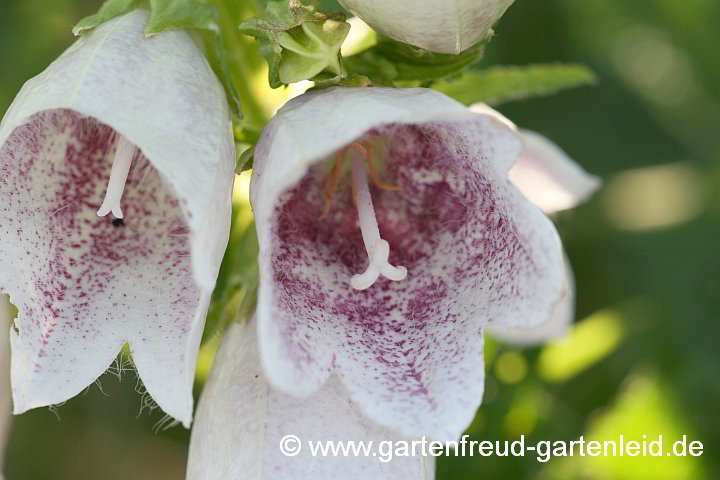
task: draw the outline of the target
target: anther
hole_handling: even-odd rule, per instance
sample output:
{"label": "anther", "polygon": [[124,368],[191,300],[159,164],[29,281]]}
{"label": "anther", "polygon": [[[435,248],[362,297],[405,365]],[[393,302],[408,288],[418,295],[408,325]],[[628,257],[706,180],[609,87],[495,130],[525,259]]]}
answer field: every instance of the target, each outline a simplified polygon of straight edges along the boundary
{"label": "anther", "polygon": [[121,208],[120,203],[124,190],[131,164],[136,152],[137,148],[123,136],[118,133],[115,154],[108,183],[105,197],[100,207],[97,212],[98,216],[103,217],[111,212],[118,219],[122,219],[124,215]]}

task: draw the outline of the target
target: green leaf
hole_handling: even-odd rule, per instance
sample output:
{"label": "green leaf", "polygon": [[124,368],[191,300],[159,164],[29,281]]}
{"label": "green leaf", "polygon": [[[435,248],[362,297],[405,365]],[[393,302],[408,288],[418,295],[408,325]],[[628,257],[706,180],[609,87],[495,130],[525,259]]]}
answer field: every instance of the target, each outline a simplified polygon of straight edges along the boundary
{"label": "green leaf", "polygon": [[590,69],[582,65],[568,64],[537,64],[528,66],[508,67],[496,67],[483,70],[475,70],[469,71],[457,79],[434,83],[432,87],[467,105],[479,102],[495,105],[505,102],[533,97],[549,95],[563,90],[596,83],[596,77]]}
{"label": "green leaf", "polygon": [[216,286],[213,293],[203,338],[203,342],[223,332],[227,326],[233,322],[247,320],[253,312],[256,301],[259,278],[258,257],[259,247],[254,223],[251,219],[249,205],[234,205],[233,218],[230,240],[220,270]]}
{"label": "green leaf", "polygon": [[458,55],[442,54],[434,53],[378,35],[378,44],[358,54],[344,59],[349,72],[363,75],[380,84],[393,84],[405,82],[425,82],[442,78],[465,69],[482,58],[484,49],[484,42],[479,43]]}
{"label": "green leaf", "polygon": [[[150,0],[150,19],[145,30],[147,36],[167,30],[186,28],[197,28],[215,31],[218,30],[216,10],[212,5],[195,0]],[[138,7],[144,3],[142,0],[106,0],[97,12],[80,20],[72,30],[75,35],[83,34],[103,23]]]}
{"label": "green leaf", "polygon": [[239,27],[241,32],[256,38],[260,51],[269,64],[269,83],[273,88],[307,79],[312,79],[321,74],[329,74],[336,78],[344,77],[345,73],[340,52],[340,48],[348,33],[350,28],[342,16],[331,16],[315,11],[313,7],[304,5],[297,0],[269,0],[265,11],[261,15],[243,22]]}
{"label": "green leaf", "polygon": [[215,9],[212,5],[194,0],[150,0],[151,13],[150,18],[145,30],[146,35],[152,35],[166,30],[188,28],[196,28],[214,31],[218,31],[217,13]]}
{"label": "green leaf", "polygon": [[235,172],[238,174],[251,169],[253,165],[253,159],[256,146],[252,145],[237,155]]}
{"label": "green leaf", "polygon": [[91,30],[97,26],[111,19],[126,13],[136,7],[140,3],[140,0],[106,0],[95,14],[83,18],[73,27],[72,31],[74,35],[81,35]]}

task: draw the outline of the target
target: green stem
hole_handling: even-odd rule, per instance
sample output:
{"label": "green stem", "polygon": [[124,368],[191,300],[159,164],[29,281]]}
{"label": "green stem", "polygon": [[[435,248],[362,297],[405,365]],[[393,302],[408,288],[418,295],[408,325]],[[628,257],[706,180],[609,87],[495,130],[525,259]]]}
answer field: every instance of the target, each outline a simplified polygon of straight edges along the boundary
{"label": "green stem", "polygon": [[[223,0],[215,0],[214,3],[220,14],[221,22],[221,33],[229,50],[228,55],[232,77],[242,105],[244,118],[247,126],[260,130],[268,120],[267,116],[261,104],[256,101],[251,86],[251,75],[256,69],[258,55],[249,39],[243,38],[238,31],[236,21]],[[243,2],[247,10],[256,10],[255,2]],[[245,12],[254,16],[255,11]]]}

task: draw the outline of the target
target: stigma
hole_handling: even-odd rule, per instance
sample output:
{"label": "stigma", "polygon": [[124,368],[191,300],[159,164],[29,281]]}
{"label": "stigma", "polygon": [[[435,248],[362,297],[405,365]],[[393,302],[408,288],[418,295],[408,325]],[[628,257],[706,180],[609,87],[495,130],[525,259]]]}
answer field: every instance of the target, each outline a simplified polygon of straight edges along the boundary
{"label": "stigma", "polygon": [[118,133],[114,158],[104,200],[97,212],[97,216],[103,217],[110,213],[117,219],[123,219],[124,217],[120,203],[122,197],[132,161],[138,149],[122,135]]}
{"label": "stigma", "polygon": [[354,142],[347,150],[352,162],[352,173],[353,189],[355,193],[355,200],[363,242],[369,259],[369,264],[365,272],[352,276],[350,283],[353,289],[364,290],[372,286],[381,275],[393,281],[399,281],[405,279],[407,275],[407,269],[402,266],[394,266],[389,263],[390,244],[385,240],[381,238],[369,187],[367,165],[370,165],[369,152],[363,146]]}

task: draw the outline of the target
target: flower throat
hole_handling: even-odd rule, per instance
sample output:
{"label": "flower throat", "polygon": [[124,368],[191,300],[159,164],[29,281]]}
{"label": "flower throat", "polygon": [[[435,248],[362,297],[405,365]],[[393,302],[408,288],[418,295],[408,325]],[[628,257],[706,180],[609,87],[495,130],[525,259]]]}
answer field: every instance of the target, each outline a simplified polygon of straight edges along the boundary
{"label": "flower throat", "polygon": [[[368,175],[376,187],[386,190],[399,190],[400,188],[382,182],[377,175],[370,152],[361,144],[354,142],[341,153],[350,157],[352,173],[352,197],[358,213],[359,223],[364,245],[368,256],[369,263],[365,272],[353,275],[350,281],[352,288],[359,290],[364,290],[372,286],[381,275],[390,280],[397,281],[405,279],[407,275],[407,269],[403,266],[394,266],[389,263],[390,246],[386,240],[381,238],[369,186]],[[342,170],[342,158],[337,158],[332,168],[325,185],[323,219],[329,212],[333,196],[340,179]]]}

